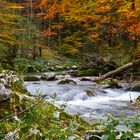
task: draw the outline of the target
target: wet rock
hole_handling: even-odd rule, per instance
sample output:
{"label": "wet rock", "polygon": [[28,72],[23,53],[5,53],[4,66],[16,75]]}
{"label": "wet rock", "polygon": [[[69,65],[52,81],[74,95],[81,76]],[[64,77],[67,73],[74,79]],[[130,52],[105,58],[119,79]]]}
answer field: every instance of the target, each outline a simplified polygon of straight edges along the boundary
{"label": "wet rock", "polygon": [[63,75],[56,75],[56,79],[59,80],[64,79],[66,77]]}
{"label": "wet rock", "polygon": [[111,79],[108,81],[108,84],[107,88],[121,88],[121,87],[117,82],[115,79]]}
{"label": "wet rock", "polygon": [[65,75],[66,80],[67,78],[71,78],[71,75],[67,74],[68,75]]}
{"label": "wet rock", "polygon": [[86,92],[82,92],[80,93],[75,96],[74,95],[74,100],[80,100],[78,99],[83,100],[84,100],[88,99],[88,96]]}
{"label": "wet rock", "polygon": [[7,90],[3,84],[0,84],[0,102],[6,100],[10,98],[10,94],[8,90]]}
{"label": "wet rock", "polygon": [[43,80],[50,81],[56,80],[55,79],[56,74],[53,72],[49,72],[51,73],[43,73],[41,76],[42,81]]}
{"label": "wet rock", "polygon": [[134,83],[131,88],[132,91],[140,91],[140,82],[138,83]]}
{"label": "wet rock", "polygon": [[91,96],[95,96],[96,95],[95,91],[91,90],[85,90],[86,94],[91,97]]}
{"label": "wet rock", "polygon": [[94,79],[91,78],[83,77],[78,80],[82,81],[92,81]]}
{"label": "wet rock", "polygon": [[139,98],[135,99],[140,102],[140,96],[137,97]]}
{"label": "wet rock", "polygon": [[68,73],[70,76],[77,76],[77,70],[69,70]]}
{"label": "wet rock", "polygon": [[72,84],[76,85],[77,84],[74,80],[70,79],[63,79],[65,80],[61,80],[58,84]]}
{"label": "wet rock", "polygon": [[40,81],[40,77],[35,75],[28,75],[24,76],[24,81]]}

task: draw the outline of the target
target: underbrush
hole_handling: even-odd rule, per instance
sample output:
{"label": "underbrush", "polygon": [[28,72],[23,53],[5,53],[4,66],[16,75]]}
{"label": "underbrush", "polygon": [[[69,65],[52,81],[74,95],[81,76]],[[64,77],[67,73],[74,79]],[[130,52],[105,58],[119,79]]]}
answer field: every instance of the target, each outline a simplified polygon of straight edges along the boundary
{"label": "underbrush", "polygon": [[16,58],[14,61],[14,68],[12,68],[16,71],[21,72],[41,72],[54,71],[58,71],[70,69],[74,67],[76,67],[77,68],[79,64],[78,61],[70,58],[61,57],[59,56],[55,56],[57,57],[49,58],[37,58],[33,60],[33,59],[20,58]]}
{"label": "underbrush", "polygon": [[11,140],[28,140],[26,139],[33,140],[118,140],[139,140],[140,130],[140,115],[134,116],[130,118],[126,119],[117,119],[114,117],[110,115],[107,116],[105,120],[101,120],[95,121],[92,125],[87,123],[78,116],[76,115],[70,115],[64,112],[64,107],[62,106],[59,108],[54,106],[53,103],[48,102],[43,99],[39,98],[38,99],[30,100],[24,97],[22,103],[15,104],[16,109],[18,109],[18,112],[17,110],[12,113],[12,111],[5,110],[5,114],[3,118],[0,119],[0,139]]}

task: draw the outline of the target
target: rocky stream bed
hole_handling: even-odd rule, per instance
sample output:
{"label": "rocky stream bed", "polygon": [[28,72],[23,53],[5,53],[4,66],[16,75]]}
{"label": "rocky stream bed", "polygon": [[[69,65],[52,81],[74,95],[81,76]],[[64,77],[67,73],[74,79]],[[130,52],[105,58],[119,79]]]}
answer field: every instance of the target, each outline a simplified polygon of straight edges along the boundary
{"label": "rocky stream bed", "polygon": [[[78,114],[83,118],[89,122],[97,118],[103,118],[107,113],[114,115],[115,117],[136,115],[136,114],[140,113],[140,109],[136,106],[135,101],[140,95],[140,91],[134,91],[130,90],[129,85],[130,87],[130,83],[122,82],[118,84],[122,87],[120,88],[111,88],[109,87],[105,84],[97,84],[91,81],[95,78],[93,77],[70,77],[69,75],[61,76],[60,75],[55,77],[55,80],[49,80],[29,81],[25,81],[24,84],[29,92],[33,95],[36,96],[47,96],[45,97],[49,99],[51,98],[55,98],[55,102],[54,103],[58,106],[64,105],[66,106],[65,111],[71,114]],[[39,73],[38,76],[40,76]],[[66,83],[63,82],[66,81]]]}

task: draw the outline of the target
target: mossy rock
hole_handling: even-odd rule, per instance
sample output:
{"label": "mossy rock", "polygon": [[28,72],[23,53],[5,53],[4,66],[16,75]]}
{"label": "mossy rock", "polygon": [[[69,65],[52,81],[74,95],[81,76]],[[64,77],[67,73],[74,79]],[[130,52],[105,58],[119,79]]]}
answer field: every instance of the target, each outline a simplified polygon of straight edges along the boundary
{"label": "mossy rock", "polygon": [[140,91],[140,82],[138,83],[136,83],[132,85],[131,90],[134,91]]}
{"label": "mossy rock", "polygon": [[40,81],[40,77],[39,76],[31,75],[27,75],[29,76],[24,76],[24,81]]}
{"label": "mossy rock", "polygon": [[83,70],[78,70],[78,74],[76,75],[81,76],[98,76],[99,74],[99,69],[95,68],[91,69]]}
{"label": "mossy rock", "polygon": [[41,80],[51,81],[56,80],[55,75],[56,77],[56,73],[52,72],[48,72],[50,73],[43,73],[41,76]]}
{"label": "mossy rock", "polygon": [[139,98],[135,99],[140,102],[140,96],[137,97]]}
{"label": "mossy rock", "polygon": [[91,97],[94,96],[95,96],[96,92],[95,94],[95,91],[91,90],[85,90],[86,94]]}
{"label": "mossy rock", "polygon": [[108,84],[107,88],[121,88],[121,87],[117,82],[115,79],[111,79],[108,81]]}
{"label": "mossy rock", "polygon": [[63,79],[65,80],[61,80],[58,84],[72,84],[76,85],[77,84],[74,80],[70,79]]}

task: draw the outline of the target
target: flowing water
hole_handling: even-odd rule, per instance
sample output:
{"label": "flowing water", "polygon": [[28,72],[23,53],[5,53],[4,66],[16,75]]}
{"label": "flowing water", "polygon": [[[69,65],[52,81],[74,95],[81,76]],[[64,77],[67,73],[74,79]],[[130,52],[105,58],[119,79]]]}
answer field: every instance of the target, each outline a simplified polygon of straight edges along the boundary
{"label": "flowing water", "polygon": [[[94,83],[90,81],[82,81],[81,82],[79,78],[70,78],[77,82],[77,85],[67,84],[61,85],[57,83],[61,80],[51,81],[46,81],[28,82],[24,82],[25,85],[28,91],[33,95],[38,95],[38,94],[51,96],[56,97],[55,105],[61,105],[65,103],[66,103],[66,107],[65,111],[71,114],[79,114],[80,116],[88,121],[90,121],[96,118],[103,118],[105,114],[111,114],[117,117],[118,116],[130,116],[136,114],[138,114],[140,111],[135,105],[134,102],[130,102],[130,100],[135,101],[136,99],[140,94],[140,92],[136,92],[128,91],[124,90],[123,88],[119,89],[103,88],[103,86],[99,86]],[[85,90],[89,90],[93,92],[95,96],[91,95],[89,96]]]}

